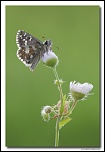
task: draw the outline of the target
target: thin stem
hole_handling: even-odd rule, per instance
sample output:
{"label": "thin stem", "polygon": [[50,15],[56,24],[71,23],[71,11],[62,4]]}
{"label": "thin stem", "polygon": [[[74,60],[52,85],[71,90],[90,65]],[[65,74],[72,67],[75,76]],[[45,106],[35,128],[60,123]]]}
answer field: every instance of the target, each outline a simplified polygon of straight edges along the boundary
{"label": "thin stem", "polygon": [[55,76],[59,83],[59,79],[58,74],[56,70],[56,67],[53,68]]}
{"label": "thin stem", "polygon": [[70,112],[71,114],[73,110],[77,103],[77,100],[75,100],[72,105],[71,110],[70,108]]}
{"label": "thin stem", "polygon": [[[59,115],[56,121],[56,125],[55,138],[55,147],[58,147],[59,143],[59,124],[61,116],[62,115]],[[60,83],[60,82],[57,71],[56,72],[56,68],[53,69],[53,70],[58,83],[58,89],[60,93],[60,97],[61,105],[63,101],[62,100],[63,98],[62,87]]]}
{"label": "thin stem", "polygon": [[56,70],[56,66],[53,70],[56,78],[58,82],[58,87],[60,94],[60,98],[62,104],[63,92],[62,94],[62,89],[59,79],[58,74]]}
{"label": "thin stem", "polygon": [[55,138],[55,147],[58,147],[59,141],[59,125],[60,117],[62,116],[58,116],[56,123],[56,127]]}

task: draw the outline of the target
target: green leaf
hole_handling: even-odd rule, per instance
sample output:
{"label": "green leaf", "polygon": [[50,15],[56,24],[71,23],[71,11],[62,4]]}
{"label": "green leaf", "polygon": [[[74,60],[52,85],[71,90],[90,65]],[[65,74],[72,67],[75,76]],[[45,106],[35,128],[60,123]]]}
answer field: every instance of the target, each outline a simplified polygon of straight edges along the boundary
{"label": "green leaf", "polygon": [[73,119],[69,118],[71,117],[68,117],[64,119],[59,122],[59,129],[60,129],[66,124]]}
{"label": "green leaf", "polygon": [[64,107],[66,99],[66,93],[63,97],[60,110],[60,114],[61,116],[64,110]]}

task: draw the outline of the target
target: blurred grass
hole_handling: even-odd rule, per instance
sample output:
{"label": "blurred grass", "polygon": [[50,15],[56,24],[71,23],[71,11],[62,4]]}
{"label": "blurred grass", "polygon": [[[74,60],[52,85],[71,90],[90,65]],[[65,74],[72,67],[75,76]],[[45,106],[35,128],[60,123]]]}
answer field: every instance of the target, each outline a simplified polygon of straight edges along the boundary
{"label": "blurred grass", "polygon": [[[62,128],[60,132],[60,141],[59,146],[64,147],[100,147],[100,88],[99,75],[100,71],[99,66],[99,56],[100,52],[99,37],[100,33],[99,32],[100,10],[99,6],[6,6],[6,146],[14,146],[18,147],[24,146],[47,147],[54,146],[55,130],[55,121],[53,120],[47,123],[44,122],[41,117],[40,114],[41,107],[45,105],[51,105],[56,104],[59,99],[59,93],[56,87],[53,83],[54,77],[53,71],[41,63],[37,67],[33,73],[26,67],[24,65],[16,56],[17,47],[16,42],[16,34],[19,29],[22,29],[30,33],[35,36],[39,39],[43,41],[42,36],[46,36],[46,39],[51,39],[53,42],[53,48],[54,52],[58,55],[60,61],[57,68],[59,75],[59,77],[66,81],[63,86],[63,92],[68,94],[69,90],[69,82],[75,80],[81,82],[81,83],[86,82],[92,83],[94,85],[94,89],[91,91],[95,93],[87,99],[89,100],[79,102],[76,107],[72,115],[72,121]],[[60,48],[59,50],[54,46],[58,46]]]}

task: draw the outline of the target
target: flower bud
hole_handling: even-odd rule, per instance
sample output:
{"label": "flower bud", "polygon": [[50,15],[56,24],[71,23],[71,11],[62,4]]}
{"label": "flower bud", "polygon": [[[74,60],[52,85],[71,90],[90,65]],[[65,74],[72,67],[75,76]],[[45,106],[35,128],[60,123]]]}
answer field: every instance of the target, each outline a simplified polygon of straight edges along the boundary
{"label": "flower bud", "polygon": [[58,57],[56,56],[54,52],[50,51],[49,51],[47,52],[46,52],[42,58],[43,63],[49,67],[53,68],[57,66],[59,61],[58,62]]}
{"label": "flower bud", "polygon": [[44,106],[42,110],[41,111],[41,116],[43,117],[44,121],[49,121],[50,119],[50,113],[52,109],[50,106]]}

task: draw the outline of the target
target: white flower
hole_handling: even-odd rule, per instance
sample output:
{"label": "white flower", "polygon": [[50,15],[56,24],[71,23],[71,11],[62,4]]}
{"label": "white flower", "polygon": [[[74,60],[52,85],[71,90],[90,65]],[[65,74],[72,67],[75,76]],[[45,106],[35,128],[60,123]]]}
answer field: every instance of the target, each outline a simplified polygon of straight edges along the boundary
{"label": "white flower", "polygon": [[84,100],[86,96],[87,97],[89,94],[88,93],[93,89],[93,85],[88,83],[84,83],[82,84],[78,82],[76,84],[76,81],[72,82],[70,82],[70,90],[71,94],[70,92],[70,97],[76,100]]}
{"label": "white flower", "polygon": [[58,58],[55,54],[55,53],[50,50],[51,51],[46,52],[42,58],[43,63],[52,68],[56,67],[57,66],[59,61],[58,62]]}

